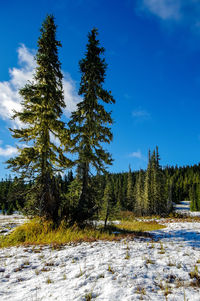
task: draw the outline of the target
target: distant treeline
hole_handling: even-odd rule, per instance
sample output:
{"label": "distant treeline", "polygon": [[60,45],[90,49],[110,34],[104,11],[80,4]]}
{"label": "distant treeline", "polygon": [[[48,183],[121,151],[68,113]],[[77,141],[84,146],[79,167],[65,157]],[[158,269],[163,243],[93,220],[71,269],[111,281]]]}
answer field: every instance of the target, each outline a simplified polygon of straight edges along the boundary
{"label": "distant treeline", "polygon": [[[145,182],[147,182],[147,171],[144,170],[133,172],[129,169],[129,172],[117,173],[113,173],[108,176],[104,175],[94,176],[93,180],[97,188],[96,195],[96,200],[98,208],[106,207],[103,203],[105,201],[106,187],[110,182],[110,188],[113,200],[111,203],[112,208],[125,211],[127,210],[132,211],[138,214],[145,214],[145,212],[137,212],[140,211],[137,203],[140,197],[138,194],[145,196]],[[164,167],[161,171],[163,177],[162,188],[163,189],[162,196],[168,200],[168,205],[172,202],[177,203],[184,200],[191,200],[191,211],[200,210],[200,163],[199,165],[180,167]],[[27,191],[34,187],[33,182],[26,183],[16,177],[12,179],[9,175],[9,177],[0,181],[0,208],[3,212],[12,213],[14,210],[23,211],[26,206],[27,201],[26,198]],[[75,178],[71,170],[65,176],[58,175],[57,180],[64,200],[67,194],[70,199],[70,192],[73,188]],[[140,185],[142,185],[142,192],[138,190]],[[106,189],[109,193],[109,188]],[[154,200],[157,197],[153,196]],[[160,205],[160,199],[159,201],[159,207]]]}

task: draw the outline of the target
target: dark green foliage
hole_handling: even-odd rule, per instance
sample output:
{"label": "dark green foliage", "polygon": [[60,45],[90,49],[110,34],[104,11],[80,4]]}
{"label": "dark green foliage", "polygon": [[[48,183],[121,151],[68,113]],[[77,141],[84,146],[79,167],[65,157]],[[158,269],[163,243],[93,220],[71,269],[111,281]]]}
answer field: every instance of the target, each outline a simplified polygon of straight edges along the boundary
{"label": "dark green foliage", "polygon": [[[166,167],[162,170],[164,177],[164,182],[167,204],[167,212],[171,211],[172,201],[177,202],[185,199],[191,201],[191,211],[200,210],[200,165],[193,165],[195,166],[179,167],[181,168],[173,167]],[[14,179],[8,178],[8,179],[0,181],[0,209],[8,210],[10,203],[13,203],[13,207],[18,210],[24,210],[24,206],[25,198],[24,200],[25,191],[31,188],[33,183],[28,183],[26,184],[20,181],[21,184],[16,185],[19,179]],[[69,212],[69,203],[73,204],[70,208],[72,215],[73,208],[77,206],[80,193],[77,197],[77,192],[80,192],[82,185],[75,182],[71,185],[73,178],[72,172],[70,172],[62,177],[58,176],[59,185],[61,188],[61,202],[59,212],[59,216],[68,217],[67,212]],[[127,192],[128,173],[120,173],[116,174],[110,174],[115,199],[121,210],[128,210],[125,199]],[[145,171],[143,170],[132,172],[134,187],[135,205],[133,210],[134,214],[141,216],[145,214],[142,204],[143,204],[144,191]],[[96,216],[97,217],[101,215],[101,211],[105,187],[106,185],[106,176],[102,175],[98,175],[91,178],[92,184],[95,188],[96,195],[95,196],[97,209]],[[177,186],[181,190],[183,186],[185,186],[183,193],[184,193],[184,198],[180,199],[176,196]],[[179,186],[174,184],[179,182]],[[9,195],[14,195],[11,199]],[[183,182],[187,184],[183,185]],[[13,184],[16,187],[12,187]]]}
{"label": "dark green foliage", "polygon": [[5,216],[5,204],[3,203],[1,208],[3,216],[4,214]]}
{"label": "dark green foliage", "polygon": [[14,211],[13,204],[11,203],[7,211],[7,215],[12,215]]}
{"label": "dark green foliage", "polygon": [[133,211],[135,204],[134,186],[133,182],[133,178],[130,166],[129,167],[129,171],[127,181],[127,187],[126,200],[126,204],[127,208],[129,211]]}
{"label": "dark green foliage", "polygon": [[112,123],[111,114],[105,110],[103,103],[109,104],[114,102],[111,92],[104,89],[103,85],[105,77],[106,64],[102,55],[104,52],[104,48],[100,47],[97,37],[98,33],[96,29],[93,29],[88,36],[88,42],[85,57],[79,63],[81,74],[81,80],[79,94],[83,96],[83,100],[77,105],[77,111],[73,112],[69,123],[69,127],[71,135],[72,148],[71,149],[72,153],[78,154],[78,158],[76,162],[78,166],[77,172],[82,186],[77,210],[74,215],[74,220],[77,222],[82,223],[83,221],[92,217],[97,209],[96,203],[97,201],[95,197],[96,193],[90,176],[92,168],[98,172],[105,172],[105,165],[113,163],[110,154],[103,148],[102,144],[109,143],[112,139],[112,134],[109,127]]}
{"label": "dark green foliage", "polygon": [[151,155],[149,151],[149,160],[145,178],[144,193],[144,213],[148,215],[152,215],[157,214],[161,215],[163,214],[167,214],[168,212],[167,200],[168,200],[167,196],[166,189],[165,190],[166,183],[162,169],[159,163],[160,157],[159,159],[158,147],[156,147],[156,151],[155,149]]}
{"label": "dark green foliage", "polygon": [[144,205],[143,207],[144,201],[144,183],[145,173],[141,170],[140,170],[136,180],[135,191],[135,202],[134,211],[136,215],[142,216],[144,213]]}
{"label": "dark green foliage", "polygon": [[198,189],[199,191],[200,181],[200,163],[199,165],[189,166],[180,167],[178,168],[177,166],[173,167],[169,167],[167,166],[164,170],[165,177],[168,181],[168,184],[170,180],[171,199],[176,203],[179,203],[180,201],[187,200],[191,200],[190,197],[189,193],[193,185],[195,184],[196,185],[192,188],[197,192]]}
{"label": "dark green foliage", "polygon": [[200,211],[200,184],[198,184],[194,183],[190,188],[189,193],[189,200],[191,201],[190,206],[191,211]]}
{"label": "dark green foliage", "polygon": [[64,192],[63,195],[59,212],[60,216],[66,220],[67,222],[71,223],[74,215],[77,210],[80,197],[81,191],[82,186],[80,181],[77,176],[75,179],[71,181],[72,182],[68,184],[67,191]]}
{"label": "dark green foliage", "polygon": [[145,174],[141,171],[140,171],[136,181],[135,192],[136,196],[135,209],[135,213],[139,215],[153,215],[157,214],[160,215],[167,214],[171,209],[170,199],[168,196],[168,192],[166,188],[166,180],[162,169],[159,163],[160,158],[159,157],[158,148],[156,148],[151,155],[149,150],[149,159],[147,169]]}
{"label": "dark green foliage", "polygon": [[[59,188],[55,176],[56,173],[66,168],[71,163],[63,154],[65,149],[68,133],[65,128],[65,124],[60,120],[62,114],[62,110],[65,106],[63,92],[61,66],[58,57],[58,48],[62,44],[56,38],[56,27],[53,16],[47,16],[41,28],[41,35],[38,41],[38,50],[36,56],[37,67],[32,82],[27,83],[19,92],[23,98],[22,107],[22,112],[15,112],[14,118],[18,118],[25,126],[20,129],[12,129],[13,136],[28,146],[19,149],[19,156],[8,160],[8,166],[14,171],[20,173],[23,178],[34,178],[34,189],[30,190],[28,196],[32,209],[35,208],[35,213],[57,221],[57,216],[59,205]],[[54,143],[54,137],[59,141],[59,145]]]}
{"label": "dark green foliage", "polygon": [[25,199],[25,192],[27,188],[27,185],[25,185],[24,181],[20,180],[16,177],[12,180],[10,176],[9,178],[1,181],[0,184],[0,208],[4,208],[4,211],[7,211],[11,204],[15,210],[21,211],[24,207]]}
{"label": "dark green foliage", "polygon": [[104,190],[104,194],[102,203],[100,216],[104,221],[104,226],[106,229],[107,223],[107,221],[111,218],[116,218],[116,217],[119,212],[119,205],[116,200],[115,198],[114,191],[113,183],[110,177],[110,175],[109,174],[106,178],[106,185]]}

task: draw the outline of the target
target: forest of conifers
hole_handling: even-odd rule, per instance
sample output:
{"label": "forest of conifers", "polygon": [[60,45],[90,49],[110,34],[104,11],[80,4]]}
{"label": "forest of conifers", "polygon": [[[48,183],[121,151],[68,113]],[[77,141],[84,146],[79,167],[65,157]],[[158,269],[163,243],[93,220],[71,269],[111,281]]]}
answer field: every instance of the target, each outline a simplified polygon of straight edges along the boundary
{"label": "forest of conifers", "polygon": [[[167,167],[163,168],[163,172],[165,180],[166,190],[169,194],[169,198],[175,203],[178,203],[183,200],[191,200],[191,210],[200,210],[200,163],[199,165],[180,167]],[[5,210],[11,213],[15,210],[23,211],[25,207],[25,191],[29,189],[32,185],[31,180],[27,185],[16,177],[12,179],[10,175],[9,177],[0,181],[0,207],[3,211]],[[136,195],[136,183],[139,175],[139,171],[129,173],[128,172],[118,173],[114,173],[110,174],[111,180],[112,178],[113,191],[115,202],[119,204],[121,210],[125,211],[130,209],[127,199],[127,190],[128,182],[131,178],[131,184],[133,188],[133,195],[132,199],[135,203]],[[57,176],[60,186],[61,193],[65,195],[69,192],[69,188],[74,179],[72,171],[69,171],[66,175],[62,176],[61,175]],[[106,184],[106,176],[103,175],[98,177],[99,203],[101,204],[103,197]],[[144,175],[146,171],[141,170],[142,174]],[[94,181],[96,180],[94,176]],[[132,206],[131,210],[133,210]]]}
{"label": "forest of conifers", "polygon": [[54,16],[48,15],[42,25],[38,42],[38,48],[35,58],[37,65],[32,79],[19,92],[22,99],[21,105],[22,109],[14,112],[13,119],[19,120],[22,127],[11,129],[12,137],[22,144],[18,146],[18,152],[17,156],[8,160],[7,165],[18,177],[5,179],[0,182],[0,207],[4,213],[11,214],[15,209],[33,216],[38,216],[50,220],[57,224],[64,220],[71,224],[77,223],[83,225],[85,221],[96,218],[104,218],[105,224],[109,218],[116,218],[121,211],[129,211],[139,216],[150,215],[168,215],[173,209],[173,202],[178,202],[186,199],[191,201],[191,210],[200,210],[200,166],[178,168],[174,167],[161,168],[158,147],[154,150],[149,152],[147,169],[134,172],[129,168],[128,173],[109,174],[107,167],[113,164],[112,156],[106,149],[106,145],[113,140],[111,128],[112,122],[111,112],[106,111],[106,104],[113,105],[115,101],[110,90],[106,90],[103,86],[105,79],[107,66],[104,56],[104,49],[97,38],[98,30],[94,28],[89,32],[85,55],[79,62],[81,77],[79,92],[81,100],[77,105],[76,111],[72,112],[68,122],[62,120],[63,111],[66,106],[62,82],[63,78],[57,49],[62,45],[56,38],[56,28]]}

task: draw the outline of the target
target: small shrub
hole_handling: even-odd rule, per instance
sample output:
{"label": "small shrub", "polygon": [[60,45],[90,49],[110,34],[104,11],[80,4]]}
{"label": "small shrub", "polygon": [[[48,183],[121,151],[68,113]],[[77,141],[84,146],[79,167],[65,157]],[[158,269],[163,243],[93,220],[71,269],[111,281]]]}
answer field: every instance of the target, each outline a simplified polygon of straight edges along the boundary
{"label": "small shrub", "polygon": [[170,266],[176,266],[176,264],[172,262],[171,263],[171,259],[170,261],[169,259],[168,266],[172,267]]}
{"label": "small shrub", "polygon": [[164,296],[169,296],[167,295],[172,293],[169,287],[167,286],[169,285],[166,285],[164,291]]}
{"label": "small shrub", "polygon": [[127,250],[125,258],[126,260],[130,259],[130,255],[128,251],[129,250]]}
{"label": "small shrub", "polygon": [[41,272],[49,272],[51,270],[49,268],[43,267],[41,270]]}
{"label": "small shrub", "polygon": [[89,301],[92,300],[92,293],[91,292],[85,295],[85,301]]}
{"label": "small shrub", "polygon": [[138,286],[137,285],[136,292],[137,293],[142,295],[146,295],[146,291],[145,288]]}
{"label": "small shrub", "polygon": [[161,254],[165,254],[165,250],[163,246],[162,242],[160,242],[160,251],[157,253]]}
{"label": "small shrub", "polygon": [[48,284],[49,284],[54,282],[48,277],[46,280],[47,285]]}
{"label": "small shrub", "polygon": [[23,265],[28,266],[30,265],[30,262],[27,260],[23,262]]}
{"label": "small shrub", "polygon": [[151,260],[149,257],[147,260],[146,258],[146,264],[155,264],[155,260]]}
{"label": "small shrub", "polygon": [[79,277],[83,276],[84,272],[82,270],[80,266],[80,272],[77,277]]}
{"label": "small shrub", "polygon": [[109,265],[108,267],[108,271],[112,273],[113,275],[115,273],[111,266]]}
{"label": "small shrub", "polygon": [[47,262],[49,263],[45,263],[45,266],[49,266],[50,267],[56,265],[52,262]]}
{"label": "small shrub", "polygon": [[189,274],[192,280],[193,278],[194,280],[191,284],[191,286],[198,287],[200,287],[200,276],[198,270],[198,268],[195,264],[194,270],[189,273]]}

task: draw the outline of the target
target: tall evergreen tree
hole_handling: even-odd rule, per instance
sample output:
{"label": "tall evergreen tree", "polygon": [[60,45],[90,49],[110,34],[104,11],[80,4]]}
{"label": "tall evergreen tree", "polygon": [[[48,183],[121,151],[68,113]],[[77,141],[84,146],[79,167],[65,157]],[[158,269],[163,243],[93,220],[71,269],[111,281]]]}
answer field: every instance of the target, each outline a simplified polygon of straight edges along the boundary
{"label": "tall evergreen tree", "polygon": [[[61,43],[56,40],[56,27],[53,15],[48,15],[42,25],[41,30],[41,35],[38,40],[38,50],[36,56],[36,61],[37,65],[32,82],[28,82],[19,92],[23,99],[21,112],[15,112],[13,118],[17,118],[25,125],[20,129],[12,129],[13,137],[26,144],[24,148],[19,148],[19,156],[8,160],[8,165],[14,172],[20,172],[23,177],[29,178],[34,177],[34,181],[37,188],[32,190],[30,197],[33,201],[33,207],[37,209],[37,214],[57,221],[57,215],[59,198],[57,186],[55,179],[55,174],[60,171],[70,163],[63,153],[64,149],[62,145],[64,145],[67,134],[64,123],[60,119],[62,114],[62,110],[65,106],[63,92],[61,66],[58,56],[58,47],[61,47]],[[60,141],[59,145],[55,144],[53,137]]]}
{"label": "tall evergreen tree", "polygon": [[159,159],[158,147],[156,147],[156,151],[155,149],[152,153],[152,155],[149,150],[149,160],[145,178],[144,193],[144,213],[149,215],[156,214],[163,214],[167,213],[167,208],[170,207],[167,203],[167,192],[166,194],[164,175],[161,167],[159,163],[160,157]]}
{"label": "tall evergreen tree", "polygon": [[166,179],[164,178],[164,174],[162,168],[160,164],[160,158],[158,150],[158,146],[156,146],[155,155],[155,161],[154,184],[154,197],[155,203],[154,208],[154,212],[159,214],[163,214],[167,213],[168,210],[170,210],[170,201],[168,198],[168,191],[166,191]]}
{"label": "tall evergreen tree", "polygon": [[149,151],[148,164],[145,177],[144,188],[144,196],[143,198],[144,204],[143,208],[144,214],[151,214],[152,210],[152,167],[151,154],[149,149]]}
{"label": "tall evergreen tree", "polygon": [[93,29],[88,36],[87,50],[84,58],[80,62],[81,80],[79,94],[83,96],[83,100],[77,105],[77,111],[73,112],[69,124],[70,131],[72,135],[72,144],[73,142],[72,152],[78,154],[77,164],[82,185],[82,189],[77,210],[73,218],[81,223],[81,222],[89,218],[93,215],[95,208],[95,198],[92,192],[93,188],[91,184],[90,177],[91,167],[95,169],[98,172],[105,172],[105,164],[111,164],[112,160],[110,154],[103,149],[102,143],[109,143],[112,139],[112,134],[109,127],[112,123],[111,114],[105,110],[103,103],[115,103],[110,91],[108,91],[103,88],[103,84],[105,79],[106,64],[102,55],[104,52],[104,48],[100,46],[97,37],[98,34],[97,29]]}
{"label": "tall evergreen tree", "polygon": [[136,199],[135,202],[134,211],[136,214],[140,216],[143,215],[144,211],[144,177],[142,171],[143,170],[140,170],[136,181],[135,192]]}
{"label": "tall evergreen tree", "polygon": [[106,185],[104,191],[103,201],[101,211],[101,216],[104,220],[104,226],[106,229],[108,219],[111,218],[116,217],[116,214],[119,213],[119,204],[116,200],[114,194],[113,183],[109,175],[106,178]]}
{"label": "tall evergreen tree", "polygon": [[127,192],[126,196],[127,208],[128,210],[132,211],[134,207],[134,202],[135,200],[134,195],[133,178],[130,166],[129,165],[129,169],[127,183]]}

